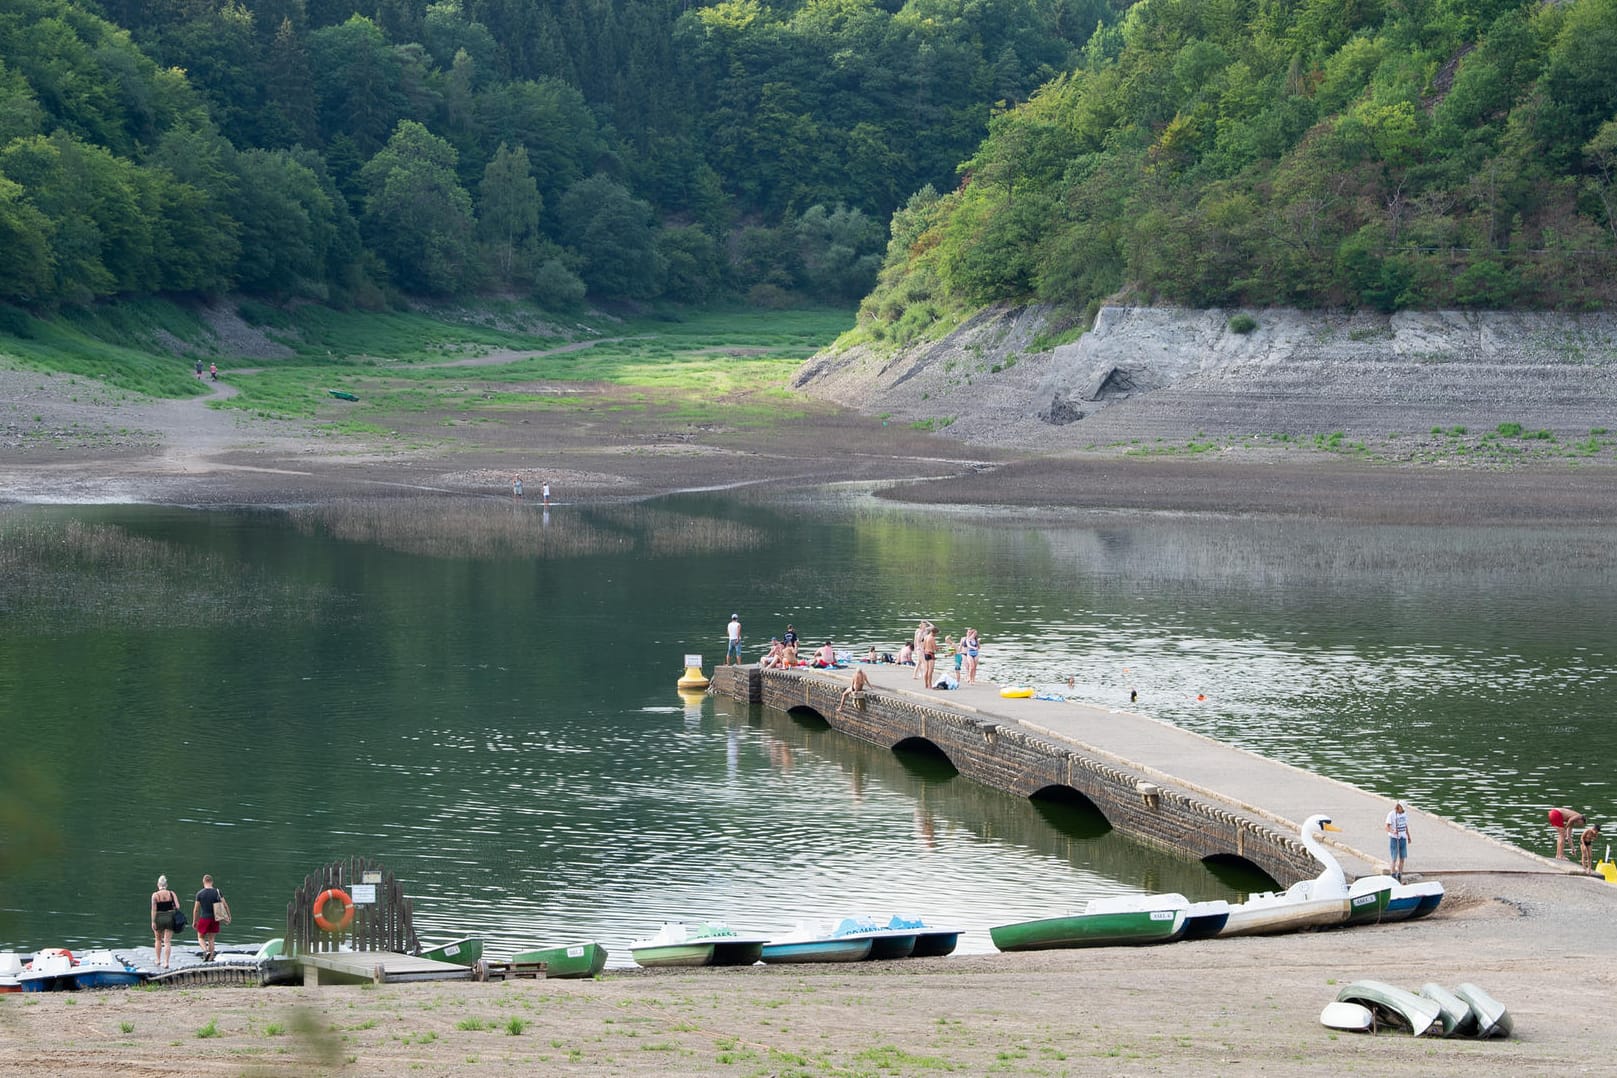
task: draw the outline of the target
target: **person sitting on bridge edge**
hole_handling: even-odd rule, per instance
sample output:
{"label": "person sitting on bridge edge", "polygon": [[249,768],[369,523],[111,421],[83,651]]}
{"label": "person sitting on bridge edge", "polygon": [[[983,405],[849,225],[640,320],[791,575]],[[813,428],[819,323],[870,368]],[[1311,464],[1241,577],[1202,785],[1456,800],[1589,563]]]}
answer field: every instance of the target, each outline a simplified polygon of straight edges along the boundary
{"label": "person sitting on bridge edge", "polygon": [[1587,820],[1583,814],[1567,808],[1553,808],[1548,811],[1548,821],[1556,833],[1556,859],[1566,859],[1566,848],[1570,844],[1573,830],[1585,826]]}
{"label": "person sitting on bridge edge", "polygon": [[1582,869],[1586,872],[1593,873],[1593,850],[1595,841],[1601,832],[1601,825],[1595,824],[1585,829],[1580,836],[1581,858]]}
{"label": "person sitting on bridge edge", "polygon": [[839,699],[838,708],[840,709],[850,698],[863,693],[869,684],[869,679],[864,670],[860,668],[855,670],[854,675],[848,687],[844,690]]}

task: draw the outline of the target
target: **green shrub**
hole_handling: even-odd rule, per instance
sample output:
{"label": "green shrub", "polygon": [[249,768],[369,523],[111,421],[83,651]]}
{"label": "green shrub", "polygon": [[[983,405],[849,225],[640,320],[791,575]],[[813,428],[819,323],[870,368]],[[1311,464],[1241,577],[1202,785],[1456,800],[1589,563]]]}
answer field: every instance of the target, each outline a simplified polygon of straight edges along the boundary
{"label": "green shrub", "polygon": [[1497,433],[1503,437],[1521,437],[1523,429],[1521,423],[1510,422],[1498,424]]}
{"label": "green shrub", "polygon": [[1257,320],[1247,313],[1242,312],[1231,317],[1228,322],[1228,327],[1232,332],[1242,335],[1251,334],[1258,326]]}

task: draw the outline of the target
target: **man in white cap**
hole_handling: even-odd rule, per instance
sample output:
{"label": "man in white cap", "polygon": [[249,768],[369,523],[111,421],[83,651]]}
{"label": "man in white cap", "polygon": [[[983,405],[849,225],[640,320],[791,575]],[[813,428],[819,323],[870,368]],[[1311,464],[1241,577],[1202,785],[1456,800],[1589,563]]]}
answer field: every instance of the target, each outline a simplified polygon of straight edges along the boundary
{"label": "man in white cap", "polygon": [[1389,841],[1389,850],[1390,874],[1396,879],[1401,880],[1410,841],[1407,810],[1401,800],[1397,800],[1386,818],[1385,826]]}
{"label": "man in white cap", "polygon": [[727,646],[726,665],[741,665],[741,625],[738,614],[733,614],[727,626]]}

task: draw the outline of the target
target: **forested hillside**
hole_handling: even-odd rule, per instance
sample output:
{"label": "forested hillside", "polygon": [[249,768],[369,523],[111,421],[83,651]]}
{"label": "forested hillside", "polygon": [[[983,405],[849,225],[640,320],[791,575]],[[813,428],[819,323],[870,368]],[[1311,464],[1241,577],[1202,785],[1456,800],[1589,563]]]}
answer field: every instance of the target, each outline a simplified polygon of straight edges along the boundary
{"label": "forested hillside", "polygon": [[1087,44],[1077,68],[1046,85],[1030,102],[994,118],[990,136],[962,168],[961,184],[943,195],[924,189],[896,216],[880,286],[865,302],[854,338],[897,344],[937,332],[984,303],[1037,299],[1080,310],[1113,295],[1191,305],[1340,305],[1376,308],[1527,307],[1580,310],[1610,305],[1617,291],[1617,0],[1578,0],[1549,4],[1511,0],[1143,0]]}
{"label": "forested hillside", "polygon": [[675,0],[8,0],[0,9],[0,302],[36,307],[121,296],[226,293],[376,304],[389,292],[444,296],[499,289],[561,306],[585,297],[700,301],[730,290],[768,302],[794,294],[852,302],[871,287],[893,210],[922,185],[952,186],[956,165],[981,142],[994,103],[1021,101],[1074,62],[1078,48],[1113,11],[1110,0],[729,0],[706,8]]}

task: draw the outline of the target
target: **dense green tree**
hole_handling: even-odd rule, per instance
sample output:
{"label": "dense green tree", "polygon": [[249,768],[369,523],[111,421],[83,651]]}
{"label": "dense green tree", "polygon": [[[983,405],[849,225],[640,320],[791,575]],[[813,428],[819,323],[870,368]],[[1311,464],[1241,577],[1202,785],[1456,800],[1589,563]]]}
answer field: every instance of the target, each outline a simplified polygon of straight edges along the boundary
{"label": "dense green tree", "polygon": [[53,285],[51,239],[52,226],[48,218],[24,198],[22,185],[0,176],[0,251],[4,251],[4,257],[0,257],[0,298],[16,303],[30,303],[48,295]]}
{"label": "dense green tree", "polygon": [[368,247],[380,256],[398,284],[408,291],[444,295],[465,288],[472,269],[474,222],[472,199],[457,180],[455,149],[417,122],[403,120],[385,145],[362,169],[359,177],[366,193],[361,229]]}
{"label": "dense green tree", "polygon": [[496,280],[509,286],[532,261],[533,254],[538,250],[540,233],[538,227],[542,204],[537,185],[531,174],[526,147],[518,146],[514,151],[502,142],[494,157],[485,168],[480,185],[477,209],[479,234],[488,253],[488,264]]}
{"label": "dense green tree", "polygon": [[648,203],[635,199],[623,185],[599,173],[573,184],[560,199],[561,240],[575,252],[580,264],[579,275],[594,294],[627,298],[648,298],[658,294],[666,267],[663,257],[657,252],[652,210]]}

